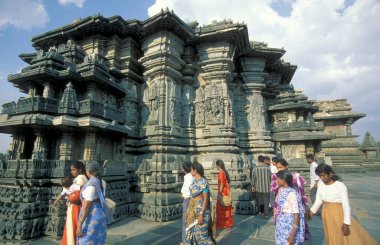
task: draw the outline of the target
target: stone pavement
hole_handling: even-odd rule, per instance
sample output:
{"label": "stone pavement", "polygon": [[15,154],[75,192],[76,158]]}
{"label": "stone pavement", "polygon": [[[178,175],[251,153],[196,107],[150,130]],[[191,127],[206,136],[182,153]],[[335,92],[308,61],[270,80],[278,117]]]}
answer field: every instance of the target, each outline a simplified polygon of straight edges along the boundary
{"label": "stone pavement", "polygon": [[[112,245],[120,245],[124,244],[137,245],[151,245],[167,245],[178,244],[181,238],[181,224],[180,220],[162,223],[157,223],[136,218],[129,218],[109,226],[107,234],[107,244]],[[380,242],[380,230],[379,226],[380,220],[380,177],[379,179],[380,172],[368,172],[370,173],[345,174],[341,177],[348,188],[352,213],[377,241]],[[217,244],[224,245],[237,244],[250,245],[248,244],[263,245],[270,245],[274,244],[274,223],[258,215],[254,216],[242,215],[234,215],[235,226],[230,229],[224,230],[218,233]],[[321,245],[325,244],[322,225],[320,217],[316,216],[309,223],[313,239],[305,244]],[[44,238],[32,241],[28,244],[38,245],[59,244],[59,242]]]}

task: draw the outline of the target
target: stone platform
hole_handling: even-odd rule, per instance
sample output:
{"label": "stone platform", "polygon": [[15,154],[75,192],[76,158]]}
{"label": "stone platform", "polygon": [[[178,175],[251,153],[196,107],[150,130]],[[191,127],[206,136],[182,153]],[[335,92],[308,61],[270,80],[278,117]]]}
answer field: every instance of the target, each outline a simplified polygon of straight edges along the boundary
{"label": "stone platform", "polygon": [[[112,225],[108,228],[107,244],[118,245],[128,244],[135,245],[153,245],[167,245],[178,244],[181,238],[181,224],[180,220],[162,223],[157,223],[136,218],[129,218]],[[344,183],[346,183],[349,191],[352,213],[377,241],[380,242],[380,234],[379,230],[380,216],[380,180],[379,176],[380,172],[371,172],[369,173],[349,173],[342,175]],[[231,229],[224,230],[218,233],[217,241],[219,245],[239,244],[250,245],[248,244],[263,245],[270,245],[274,244],[274,226],[271,220],[267,220],[259,215],[254,216],[246,215],[235,215],[235,226]],[[315,216],[313,220],[309,222],[313,240],[304,244],[324,245],[324,235],[320,217]],[[47,238],[38,239],[29,242],[29,244],[38,245],[59,244],[59,241],[52,241]]]}

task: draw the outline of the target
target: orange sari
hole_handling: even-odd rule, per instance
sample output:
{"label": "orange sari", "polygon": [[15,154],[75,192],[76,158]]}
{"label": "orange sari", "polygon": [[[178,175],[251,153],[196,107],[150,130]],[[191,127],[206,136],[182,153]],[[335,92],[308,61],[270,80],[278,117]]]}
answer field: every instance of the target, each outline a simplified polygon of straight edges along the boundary
{"label": "orange sari", "polygon": [[[216,228],[218,229],[222,229],[231,227],[234,224],[232,212],[232,205],[230,206],[225,207],[220,204],[219,198],[217,199],[216,212]],[[230,195],[230,187],[227,181],[226,175],[224,171],[220,171],[218,175],[218,190],[220,190],[220,187],[222,183],[223,185],[223,189],[221,193],[222,196],[225,196]]]}
{"label": "orange sari", "polygon": [[[79,217],[79,213],[81,209],[80,191],[76,191],[74,192],[68,196],[68,204],[66,214],[66,221],[64,229],[64,231],[61,242],[61,245],[75,245],[77,240],[76,233],[77,226]],[[85,175],[78,175],[74,180],[74,184],[78,184],[82,187],[86,182],[87,184],[87,179]]]}
{"label": "orange sari", "polygon": [[[76,232],[80,209],[81,211],[80,196],[80,191],[76,191],[68,196],[69,201],[67,205],[66,220],[66,224],[65,224],[63,236],[61,241],[61,245],[75,245],[76,243]],[[80,203],[78,204],[73,204],[75,203]]]}

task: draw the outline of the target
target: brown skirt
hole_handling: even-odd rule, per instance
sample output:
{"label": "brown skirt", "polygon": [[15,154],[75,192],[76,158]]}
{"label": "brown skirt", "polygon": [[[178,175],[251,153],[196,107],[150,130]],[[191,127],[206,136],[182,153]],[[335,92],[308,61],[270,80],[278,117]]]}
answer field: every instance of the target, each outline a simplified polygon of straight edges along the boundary
{"label": "brown skirt", "polygon": [[343,209],[341,203],[332,203],[324,202],[322,210],[322,221],[326,239],[328,245],[374,245],[378,244],[373,237],[369,235],[367,231],[351,216],[350,235],[348,236],[343,236],[342,229],[343,222],[344,218],[343,213]]}

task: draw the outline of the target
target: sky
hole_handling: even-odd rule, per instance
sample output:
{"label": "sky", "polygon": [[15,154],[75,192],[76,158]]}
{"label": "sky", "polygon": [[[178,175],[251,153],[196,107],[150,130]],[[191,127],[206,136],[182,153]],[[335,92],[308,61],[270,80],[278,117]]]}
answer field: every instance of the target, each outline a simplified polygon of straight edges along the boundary
{"label": "sky", "polygon": [[[17,56],[22,53],[29,53],[34,51],[30,41],[32,37],[68,24],[76,19],[98,14],[108,17],[119,15],[125,19],[145,20],[165,7],[170,9],[186,22],[198,21],[201,26],[216,20],[230,19],[236,22],[247,23],[250,39],[267,43],[270,47],[286,49],[284,60],[298,66],[296,73],[291,82],[296,89],[302,90],[309,99],[328,100],[346,98],[356,112],[367,113],[366,117],[359,120],[353,125],[353,133],[359,135],[359,143],[367,131],[373,135],[376,141],[380,141],[380,81],[379,77],[380,67],[380,0],[224,0],[75,0],[0,0],[0,105],[12,101],[16,101],[22,94],[7,81],[7,76],[18,72],[27,65]],[[0,133],[0,152],[5,152],[10,142],[10,136]]]}

